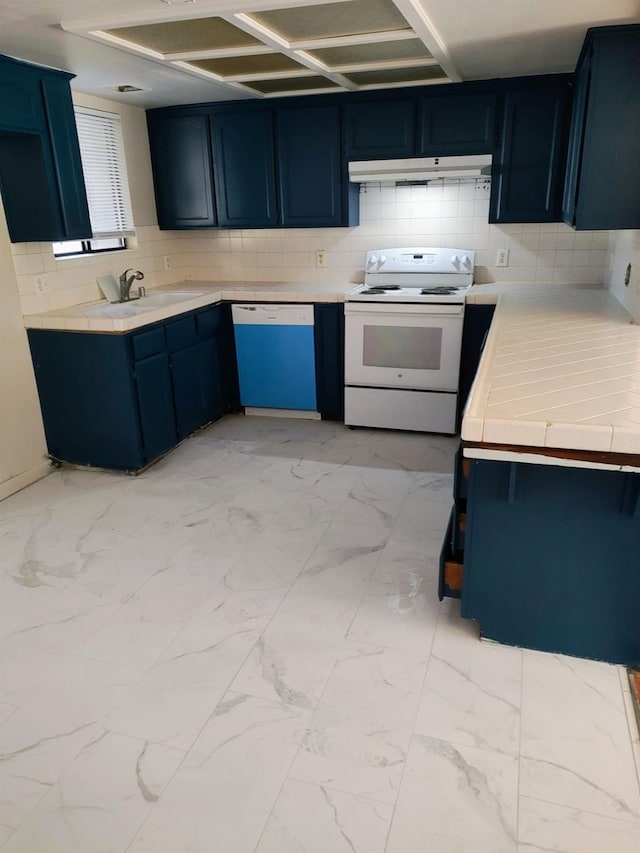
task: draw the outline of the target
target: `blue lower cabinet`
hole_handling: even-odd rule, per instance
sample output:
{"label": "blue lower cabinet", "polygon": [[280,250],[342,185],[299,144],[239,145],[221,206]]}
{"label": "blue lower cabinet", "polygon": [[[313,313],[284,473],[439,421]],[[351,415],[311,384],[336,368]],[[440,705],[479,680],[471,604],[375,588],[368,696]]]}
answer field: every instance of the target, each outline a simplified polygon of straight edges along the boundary
{"label": "blue lower cabinet", "polygon": [[327,303],[314,305],[315,355],[317,409],[323,419],[344,421],[344,307],[342,303]]}
{"label": "blue lower cabinet", "polygon": [[221,416],[226,410],[223,390],[221,356],[220,351],[220,342],[217,337],[210,337],[200,341],[197,345],[196,361],[197,367],[198,392],[200,397],[202,418],[202,424],[214,420]]}
{"label": "blue lower cabinet", "polygon": [[171,376],[168,356],[165,351],[135,363],[135,375],[144,457],[145,461],[154,459],[166,452],[176,444],[178,439],[174,414]]}
{"label": "blue lower cabinet", "polygon": [[[138,395],[139,391],[133,371],[130,343],[126,335],[108,335],[29,329],[28,333],[49,453],[55,459],[77,464],[124,470],[137,470],[148,460],[144,447],[143,424],[152,426],[156,418],[156,405],[145,407],[145,417],[141,423]],[[142,401],[154,399],[161,380],[152,378],[159,366],[149,364],[142,381]],[[159,430],[155,429],[147,437],[155,453]]]}
{"label": "blue lower cabinet", "polygon": [[197,371],[197,349],[195,345],[171,354],[170,360],[177,432],[180,439],[187,437],[204,423]]}
{"label": "blue lower cabinet", "polygon": [[637,556],[640,551],[640,474],[517,463],[471,460],[467,507],[462,602],[462,615],[479,621],[483,636],[501,643],[630,665],[640,664],[640,574]]}
{"label": "blue lower cabinet", "polygon": [[[192,432],[230,409],[235,386],[233,371],[227,382],[223,381],[222,371],[233,355],[227,349],[233,345],[229,335],[231,320],[226,305],[191,313],[184,318],[121,335],[30,329],[28,333],[49,452],[54,459],[71,463],[128,471],[138,470],[163,454]],[[174,350],[174,344],[186,341],[190,345]]]}

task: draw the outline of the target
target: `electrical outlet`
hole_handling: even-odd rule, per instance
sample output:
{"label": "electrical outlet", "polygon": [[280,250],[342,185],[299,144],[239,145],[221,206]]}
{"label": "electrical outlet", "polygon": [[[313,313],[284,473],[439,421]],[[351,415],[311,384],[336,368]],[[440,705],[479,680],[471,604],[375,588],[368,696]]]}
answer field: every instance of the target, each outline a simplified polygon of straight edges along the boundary
{"label": "electrical outlet", "polygon": [[171,264],[170,257],[168,256],[164,256],[164,266],[165,270],[170,270],[171,268]]}
{"label": "electrical outlet", "polygon": [[34,276],[34,288],[36,293],[43,293],[49,291],[49,285],[47,277],[45,274],[42,274]]}
{"label": "electrical outlet", "polygon": [[498,249],[496,256],[496,267],[507,267],[509,264],[509,259],[510,249]]}
{"label": "electrical outlet", "polygon": [[316,267],[321,268],[327,268],[327,259],[325,250],[317,250],[316,253]]}
{"label": "electrical outlet", "polygon": [[628,263],[626,269],[624,279],[624,286],[627,287],[629,286],[631,275],[631,270],[632,268],[630,263]]}

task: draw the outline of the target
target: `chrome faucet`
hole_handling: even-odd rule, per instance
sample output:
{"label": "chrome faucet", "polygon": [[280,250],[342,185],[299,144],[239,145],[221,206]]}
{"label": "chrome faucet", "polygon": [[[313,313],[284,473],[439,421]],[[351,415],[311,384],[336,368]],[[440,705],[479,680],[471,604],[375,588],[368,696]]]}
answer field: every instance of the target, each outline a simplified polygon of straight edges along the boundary
{"label": "chrome faucet", "polygon": [[[119,279],[120,295],[120,302],[130,301],[130,289],[134,280],[140,280],[144,279],[144,274],[139,270],[126,269],[121,275]],[[131,272],[130,276],[126,275]]]}

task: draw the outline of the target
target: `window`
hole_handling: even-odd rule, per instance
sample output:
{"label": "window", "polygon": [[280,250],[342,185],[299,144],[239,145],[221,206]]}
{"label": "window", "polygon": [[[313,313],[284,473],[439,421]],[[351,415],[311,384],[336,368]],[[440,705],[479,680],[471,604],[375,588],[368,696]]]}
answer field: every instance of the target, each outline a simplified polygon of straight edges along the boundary
{"label": "window", "polygon": [[125,238],[134,234],[133,224],[120,117],[116,114],[76,106],[75,114],[93,238],[89,240],[53,243],[54,255],[58,257],[108,251],[125,247]]}

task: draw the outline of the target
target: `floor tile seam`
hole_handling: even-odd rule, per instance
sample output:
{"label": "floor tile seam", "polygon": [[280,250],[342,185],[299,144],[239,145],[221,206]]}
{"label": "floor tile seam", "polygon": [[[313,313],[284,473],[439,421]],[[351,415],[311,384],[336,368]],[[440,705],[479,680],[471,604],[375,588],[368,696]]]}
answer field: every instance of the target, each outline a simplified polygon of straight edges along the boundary
{"label": "floor tile seam", "polygon": [[[518,800],[529,800],[543,803],[565,809],[572,812],[584,814],[608,820],[627,824],[632,827],[637,827],[640,833],[640,814],[637,818],[631,817],[615,817],[608,813],[598,812],[591,809],[587,809],[577,806],[541,797],[528,794],[523,794],[518,792]],[[518,841],[521,837],[518,833]]]}
{"label": "floor tile seam", "polygon": [[[370,576],[365,590],[360,600],[360,602],[348,627],[345,637],[350,633],[353,623],[362,604],[367,595],[369,595],[373,580],[385,550],[390,540],[391,540],[399,518],[409,496],[411,486],[402,503],[394,520],[394,524],[389,530],[384,545],[380,550],[373,570]],[[414,471],[412,480],[415,482],[417,472]]]}
{"label": "floor tile seam", "polygon": [[[14,830],[13,835],[24,826],[31,817],[44,798],[58,783],[62,777],[81,754],[87,746],[96,741],[99,737],[92,739],[89,744],[86,744],[79,748],[71,757],[57,776],[55,780],[49,783],[41,783],[45,788],[25,817]],[[85,726],[94,725],[104,733],[106,731],[101,723],[96,719]],[[8,772],[2,769],[2,775],[8,776],[14,778],[25,778],[23,774],[16,775]]]}
{"label": "floor tile seam", "polygon": [[410,753],[412,744],[416,735],[416,723],[419,714],[424,693],[428,669],[437,630],[442,614],[442,606],[440,606],[436,622],[425,658],[424,674],[416,705],[412,724],[410,730],[410,736],[406,751],[402,769],[396,792],[396,797],[393,804],[391,817],[385,841],[384,850],[387,852],[392,829],[396,816],[396,812],[399,796],[402,789],[407,771],[408,758]]}
{"label": "floor tile seam", "polygon": [[290,773],[287,777],[287,781],[290,780],[300,784],[315,788],[325,789],[336,792],[355,799],[359,799],[374,804],[388,807],[393,809],[399,792],[396,790],[393,802],[376,798],[369,795],[348,790],[332,783],[322,783],[301,778],[298,776]]}
{"label": "floor tile seam", "polygon": [[637,776],[639,793],[640,793],[640,724],[636,715],[633,704],[634,701],[630,691],[625,691],[624,687],[621,683],[623,701],[631,745],[632,755]]}
{"label": "floor tile seam", "polygon": [[516,815],[516,844],[518,844],[520,836],[520,819],[521,793],[520,793],[522,774],[522,752],[523,710],[525,694],[525,656],[521,650],[520,659],[520,705],[518,725],[518,743],[517,762]]}
{"label": "floor tile seam", "polygon": [[[36,686],[29,688],[26,697],[20,704],[15,706],[15,708],[18,712],[40,687],[45,686],[66,664],[68,659],[72,659],[76,656],[74,652],[65,650],[65,651],[59,653],[65,656],[65,660],[61,661],[58,665],[48,672],[44,681],[40,681]],[[0,732],[2,728],[9,718],[5,718],[0,725]],[[2,701],[6,704],[13,704],[3,699]],[[9,716],[13,718],[13,713]]]}

